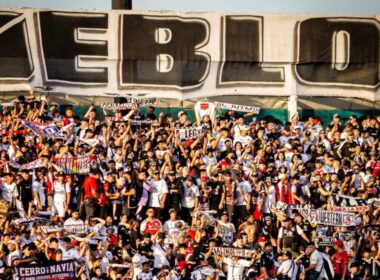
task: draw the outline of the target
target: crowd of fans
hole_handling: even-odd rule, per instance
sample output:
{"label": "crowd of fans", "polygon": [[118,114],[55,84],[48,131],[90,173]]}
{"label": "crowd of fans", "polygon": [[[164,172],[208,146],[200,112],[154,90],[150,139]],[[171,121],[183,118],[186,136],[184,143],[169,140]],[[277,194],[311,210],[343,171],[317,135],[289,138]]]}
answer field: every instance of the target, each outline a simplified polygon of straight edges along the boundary
{"label": "crowd of fans", "polygon": [[[380,115],[358,118],[353,115],[345,121],[335,114],[331,123],[324,124],[316,117],[301,122],[297,114],[285,125],[271,118],[257,119],[251,114],[232,111],[219,111],[213,116],[206,115],[192,123],[184,111],[175,116],[155,113],[155,107],[148,107],[145,116],[138,107],[123,111],[108,111],[102,121],[92,105],[82,118],[75,116],[71,107],[66,107],[64,111],[47,99],[39,100],[33,96],[27,98],[20,96],[14,106],[1,112],[0,175],[1,205],[10,209],[0,217],[1,240],[0,253],[0,271],[4,279],[11,279],[17,266],[44,265],[75,259],[77,279],[135,279],[139,280],[220,279],[379,279],[380,249],[379,236],[380,216],[379,199],[380,165]],[[333,193],[372,201],[364,211],[355,213],[356,222],[354,227],[329,226],[311,223],[296,210],[300,206],[331,211],[331,197]],[[97,156],[97,167],[92,166],[89,174],[67,174],[56,169],[50,159],[89,156]],[[46,138],[36,135],[22,125],[22,120],[55,124],[58,128],[72,124],[64,133],[67,139]],[[191,139],[181,139],[175,129],[201,126],[203,131]],[[8,163],[26,164],[39,158],[45,161],[46,167],[18,170]],[[251,254],[247,257],[229,254],[214,248],[244,249]],[[82,225],[86,232],[70,233],[64,226]],[[45,226],[63,225],[60,231],[46,233],[41,229]],[[318,243],[319,237],[334,237],[330,245]],[[91,139],[98,139],[98,145],[90,146]],[[341,233],[348,234],[349,238],[344,240]],[[330,263],[333,271],[327,269]]]}

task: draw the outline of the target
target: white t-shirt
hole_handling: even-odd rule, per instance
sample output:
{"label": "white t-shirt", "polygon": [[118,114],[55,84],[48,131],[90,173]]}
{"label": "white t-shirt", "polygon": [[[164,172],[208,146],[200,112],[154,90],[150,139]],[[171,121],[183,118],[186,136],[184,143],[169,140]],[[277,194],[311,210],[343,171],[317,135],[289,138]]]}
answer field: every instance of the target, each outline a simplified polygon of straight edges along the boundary
{"label": "white t-shirt", "polygon": [[79,259],[79,253],[76,249],[72,247],[68,250],[65,250],[63,246],[61,246],[62,254],[62,260],[64,261],[68,260]]}
{"label": "white t-shirt", "polygon": [[252,137],[248,135],[245,136],[239,135],[234,138],[233,146],[234,145],[238,142],[240,142],[244,148],[245,147],[249,144],[249,143],[253,141]]}
{"label": "white t-shirt", "polygon": [[251,193],[251,186],[249,182],[247,181],[243,181],[238,183],[238,188],[240,188],[242,190],[243,194],[244,197],[241,196],[240,192],[236,191],[236,197],[237,201],[236,202],[236,206],[243,206],[247,204],[246,202],[247,200],[248,195]]}
{"label": "white t-shirt", "polygon": [[153,275],[152,272],[139,272],[137,276],[137,279],[140,280],[151,280],[153,279]]}
{"label": "white t-shirt", "polygon": [[270,185],[268,188],[268,193],[265,197],[263,208],[264,213],[270,213],[270,206],[272,205],[276,205],[276,189],[274,185]]}
{"label": "white t-shirt", "polygon": [[[44,191],[41,183],[37,181],[33,181],[32,185],[32,189],[33,191],[37,191],[38,195],[40,201],[42,206],[45,206],[46,199]],[[34,201],[34,205],[37,205],[37,200],[35,197]]]}
{"label": "white t-shirt", "polygon": [[181,231],[176,225],[178,223],[185,223],[181,220],[177,220],[173,221],[171,220],[167,220],[164,224],[163,226],[165,230],[167,233],[168,237],[176,238],[180,235]]}
{"label": "white t-shirt", "polygon": [[287,276],[292,280],[296,280],[296,277],[298,268],[296,264],[291,260],[289,259],[290,260],[283,261],[280,265],[277,271],[278,275],[280,272],[283,276]]}
{"label": "white t-shirt", "polygon": [[238,280],[243,279],[243,273],[245,268],[250,266],[250,262],[247,260],[240,259],[235,262],[233,262],[231,258],[224,258],[224,263],[226,263],[228,267],[227,276],[227,280]]}
{"label": "white t-shirt", "polygon": [[61,183],[57,181],[54,181],[53,187],[54,193],[54,197],[55,199],[60,198],[66,199],[66,193],[67,193],[71,192],[70,185],[67,183]]}
{"label": "white t-shirt", "polygon": [[195,197],[199,197],[200,195],[199,190],[197,186],[193,185],[190,187],[186,186],[186,184],[184,181],[183,185],[184,183],[182,198],[181,203],[182,207],[189,208],[193,208],[195,205]]}
{"label": "white t-shirt", "polygon": [[160,205],[163,194],[167,194],[168,193],[168,189],[167,184],[164,180],[154,181],[153,178],[150,182],[150,186],[152,187],[152,191],[150,194],[149,207],[160,207]]}
{"label": "white t-shirt", "polygon": [[4,180],[1,185],[2,197],[9,202],[12,202],[12,197],[18,197],[19,195],[17,188],[16,183],[7,184]]}
{"label": "white t-shirt", "polygon": [[[315,268],[314,270],[318,271],[316,272],[321,272],[322,268],[323,270],[323,256],[317,251],[319,250],[316,250],[311,254],[310,259],[310,264],[316,264]],[[320,277],[323,277],[322,273],[320,275]]]}
{"label": "white t-shirt", "polygon": [[164,244],[162,247],[158,242],[153,245],[154,264],[154,268],[160,268],[164,265],[166,265],[170,266],[170,264],[168,260],[166,258],[166,251],[167,249]]}

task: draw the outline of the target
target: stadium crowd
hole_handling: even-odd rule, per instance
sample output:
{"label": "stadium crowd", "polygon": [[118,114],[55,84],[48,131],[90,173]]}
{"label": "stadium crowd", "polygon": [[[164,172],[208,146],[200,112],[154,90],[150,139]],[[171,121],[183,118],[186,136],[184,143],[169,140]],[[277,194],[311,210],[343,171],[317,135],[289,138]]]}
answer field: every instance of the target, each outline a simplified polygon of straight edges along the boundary
{"label": "stadium crowd", "polygon": [[[138,107],[127,110],[106,111],[102,121],[92,105],[82,119],[75,115],[71,106],[62,110],[48,99],[41,100],[33,96],[27,98],[20,96],[14,106],[1,112],[0,175],[1,200],[0,233],[0,271],[3,279],[11,279],[18,267],[40,267],[71,260],[75,261],[76,279],[131,279],[135,280],[224,279],[379,279],[380,251],[379,235],[380,217],[379,189],[380,175],[380,115],[358,118],[353,115],[346,120],[335,114],[330,124],[323,124],[317,117],[302,121],[297,114],[284,124],[272,118],[256,119],[253,114],[227,110],[203,110],[192,123],[183,110],[175,116],[154,113],[157,109],[150,105],[144,115]],[[89,174],[68,173],[55,164],[53,159],[67,159],[81,157],[93,157]],[[58,128],[66,127],[60,137],[45,137],[26,126],[25,121],[32,124],[49,123]],[[188,138],[179,135],[178,130],[189,131],[193,128],[202,128]],[[347,221],[334,216],[334,212],[355,215]],[[43,166],[24,168],[38,159],[43,162]]]}

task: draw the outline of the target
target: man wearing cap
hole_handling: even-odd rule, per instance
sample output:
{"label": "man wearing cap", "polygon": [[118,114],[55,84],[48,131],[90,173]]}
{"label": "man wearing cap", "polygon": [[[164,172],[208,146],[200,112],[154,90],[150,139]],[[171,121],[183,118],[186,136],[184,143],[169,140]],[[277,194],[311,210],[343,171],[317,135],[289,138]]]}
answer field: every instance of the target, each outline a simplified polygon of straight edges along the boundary
{"label": "man wearing cap", "polygon": [[152,189],[151,189],[149,201],[149,207],[153,208],[155,210],[157,219],[161,219],[162,218],[163,212],[165,208],[168,191],[168,188],[166,182],[161,178],[160,177],[160,171],[156,169],[153,173],[153,177],[149,184]]}
{"label": "man wearing cap", "polygon": [[297,225],[293,224],[291,219],[289,218],[285,218],[287,219],[283,220],[283,224],[279,231],[277,241],[277,248],[278,252],[285,252],[289,250],[290,251],[295,255],[297,254],[297,235],[299,235],[308,242],[309,240],[308,238],[301,228]]}
{"label": "man wearing cap", "polygon": [[333,245],[336,252],[335,253],[331,258],[335,274],[334,279],[341,280],[343,280],[347,278],[348,274],[348,267],[349,257],[347,251],[343,248],[344,246],[343,241],[338,239],[339,240],[334,241]]}
{"label": "man wearing cap", "polygon": [[15,260],[20,258],[19,244],[15,241],[15,240],[11,239],[6,243],[7,248],[9,253],[7,255],[5,259],[5,262],[7,266],[12,267],[13,263]]}
{"label": "man wearing cap", "polygon": [[57,214],[60,219],[60,221],[63,225],[66,212],[69,208],[70,197],[71,189],[69,183],[65,181],[65,177],[63,172],[57,172],[56,178],[58,178],[54,181],[53,188],[54,195],[53,198],[53,204],[52,211]]}

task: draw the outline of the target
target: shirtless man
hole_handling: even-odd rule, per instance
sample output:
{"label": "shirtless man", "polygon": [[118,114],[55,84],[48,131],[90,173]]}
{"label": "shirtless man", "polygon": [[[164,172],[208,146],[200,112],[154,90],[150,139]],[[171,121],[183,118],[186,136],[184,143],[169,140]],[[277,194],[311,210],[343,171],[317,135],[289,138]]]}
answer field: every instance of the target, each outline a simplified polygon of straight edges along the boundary
{"label": "shirtless man", "polygon": [[247,234],[248,238],[248,246],[251,248],[253,248],[253,246],[257,230],[257,227],[255,223],[254,224],[254,219],[253,215],[249,215],[247,218],[247,220],[239,226],[238,230],[238,234],[242,233],[243,232]]}

